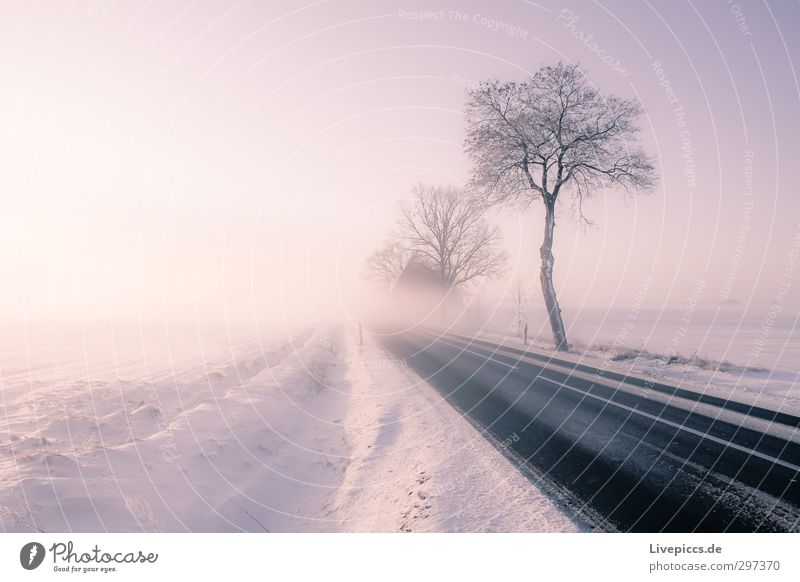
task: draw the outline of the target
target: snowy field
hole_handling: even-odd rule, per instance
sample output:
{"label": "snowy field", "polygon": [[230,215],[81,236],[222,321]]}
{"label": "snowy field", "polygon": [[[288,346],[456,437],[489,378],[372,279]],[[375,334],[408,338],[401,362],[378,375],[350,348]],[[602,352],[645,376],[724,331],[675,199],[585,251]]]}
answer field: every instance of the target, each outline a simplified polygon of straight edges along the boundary
{"label": "snowy field", "polygon": [[[572,531],[579,529],[429,386],[369,338],[360,346],[352,327],[319,325],[289,329],[276,325],[269,329],[174,327],[7,328],[0,337],[0,529],[7,531]],[[632,319],[630,311],[567,313],[575,357],[589,364],[634,372],[702,391],[787,411],[800,411],[798,376],[800,346],[791,317],[779,318],[767,329],[760,317],[739,318],[734,311],[696,311],[688,324],[680,312],[641,312]],[[532,323],[528,326],[538,348],[547,349],[547,330]],[[521,343],[496,323],[494,327],[480,334]]]}
{"label": "snowy field", "polygon": [[362,347],[351,328],[319,326],[281,331],[182,328],[178,329],[107,328],[6,330],[0,341],[0,528],[4,531],[334,531],[575,531],[577,527],[427,385],[368,338]]}
{"label": "snowy field", "polygon": [[[798,314],[786,312],[773,317],[768,307],[744,309],[737,306],[681,309],[601,309],[563,310],[573,353],[588,364],[644,375],[657,380],[775,409],[800,412],[800,334],[798,330]],[[552,349],[552,339],[543,312],[532,310],[527,314],[530,336],[535,346],[545,350]],[[513,319],[507,309],[496,311],[480,333],[497,339],[513,337],[517,334],[508,323]]]}

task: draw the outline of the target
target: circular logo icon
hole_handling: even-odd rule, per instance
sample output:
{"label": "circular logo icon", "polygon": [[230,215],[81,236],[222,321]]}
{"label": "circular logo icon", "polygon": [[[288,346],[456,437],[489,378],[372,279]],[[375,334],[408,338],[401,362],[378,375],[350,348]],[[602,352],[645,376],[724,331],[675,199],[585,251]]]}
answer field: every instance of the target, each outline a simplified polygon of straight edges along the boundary
{"label": "circular logo icon", "polygon": [[33,570],[40,566],[45,557],[45,549],[43,545],[37,542],[30,542],[23,546],[20,552],[20,562],[23,568],[27,570]]}

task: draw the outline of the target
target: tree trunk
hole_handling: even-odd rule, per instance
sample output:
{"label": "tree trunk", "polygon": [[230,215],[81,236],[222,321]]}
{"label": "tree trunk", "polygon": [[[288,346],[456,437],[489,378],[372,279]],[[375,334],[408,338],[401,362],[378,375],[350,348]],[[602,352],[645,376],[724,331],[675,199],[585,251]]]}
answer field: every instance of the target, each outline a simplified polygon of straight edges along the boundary
{"label": "tree trunk", "polygon": [[546,217],[543,243],[540,249],[541,262],[540,275],[541,288],[553,335],[555,348],[559,351],[568,351],[568,346],[566,334],[552,279],[554,263],[552,248],[555,223],[555,201],[551,202],[545,199]]}

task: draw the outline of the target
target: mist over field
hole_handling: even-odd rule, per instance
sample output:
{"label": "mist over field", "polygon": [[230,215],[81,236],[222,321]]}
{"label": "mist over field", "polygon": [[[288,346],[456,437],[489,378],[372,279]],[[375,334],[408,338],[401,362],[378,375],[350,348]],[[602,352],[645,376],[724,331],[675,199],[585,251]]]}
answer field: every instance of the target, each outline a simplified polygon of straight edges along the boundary
{"label": "mist over field", "polygon": [[[88,3],[56,9],[13,3],[3,8],[2,187],[3,194],[0,309],[8,319],[267,320],[307,316],[315,310],[356,319],[364,292],[363,263],[391,228],[395,202],[409,199],[416,182],[456,186],[468,179],[469,165],[462,151],[464,91],[484,79],[516,80],[558,58],[581,63],[599,88],[641,102],[645,109],[642,138],[646,149],[658,157],[659,185],[652,194],[630,198],[611,190],[588,201],[584,211],[597,227],[587,230],[573,222],[567,200],[559,210],[556,282],[564,304],[627,307],[647,277],[654,277],[644,300],[651,305],[687,304],[699,282],[706,283],[699,301],[714,304],[729,298],[764,309],[775,300],[799,228],[788,169],[798,153],[798,138],[791,128],[798,91],[792,75],[791,42],[771,32],[789,6],[749,10],[746,37],[726,7],[670,5],[605,8],[581,2],[566,10],[513,3],[491,8],[481,3],[431,6],[432,15],[392,3],[258,3],[173,5],[146,9],[129,2]],[[508,275],[493,285],[493,295],[502,294],[518,276],[535,283],[542,212],[536,204],[524,211],[493,210],[511,260]],[[798,309],[797,293],[786,294],[786,311]],[[516,25],[521,32],[489,25],[488,20]],[[607,65],[602,55],[624,63],[624,71]],[[634,25],[621,35],[616,17]]]}

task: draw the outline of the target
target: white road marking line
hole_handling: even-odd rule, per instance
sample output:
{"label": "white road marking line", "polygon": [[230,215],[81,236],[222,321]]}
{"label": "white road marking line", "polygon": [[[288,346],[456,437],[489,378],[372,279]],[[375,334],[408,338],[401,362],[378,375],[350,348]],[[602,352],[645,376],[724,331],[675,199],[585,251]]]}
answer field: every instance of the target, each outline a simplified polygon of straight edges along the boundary
{"label": "white road marking line", "polygon": [[[784,467],[796,472],[800,472],[800,466],[782,460],[709,434],[640,410],[593,394],[541,376],[536,378],[614,406],[621,409],[632,412],[669,426],[734,449]],[[437,341],[459,349],[513,369],[517,367],[496,360],[458,345],[452,344],[442,339]]]}
{"label": "white road marking line", "polygon": [[458,349],[463,352],[467,352],[474,355],[481,357],[496,364],[504,366],[508,368],[516,370],[519,369],[515,366],[496,360],[491,357],[458,345],[450,343],[444,340],[440,339],[436,343],[443,343],[447,345]]}
{"label": "white road marking line", "polygon": [[723,439],[709,434],[640,410],[634,407],[630,407],[620,403],[569,386],[563,383],[540,377],[543,380],[550,383],[597,400],[640,415],[669,426],[717,443],[740,451],[784,467],[796,472],[800,472],[800,466],[796,465]]}

